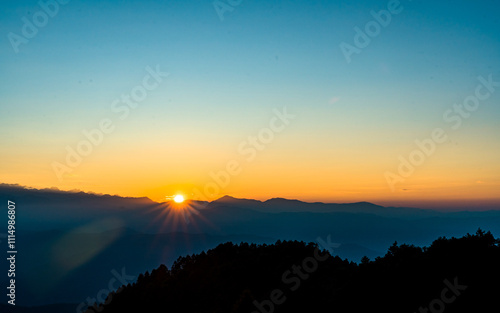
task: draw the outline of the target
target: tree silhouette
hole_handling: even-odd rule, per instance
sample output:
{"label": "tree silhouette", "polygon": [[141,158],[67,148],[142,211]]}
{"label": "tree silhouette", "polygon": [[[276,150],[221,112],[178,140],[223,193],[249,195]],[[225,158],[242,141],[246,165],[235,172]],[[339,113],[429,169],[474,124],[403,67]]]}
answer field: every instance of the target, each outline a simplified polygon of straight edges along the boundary
{"label": "tree silhouette", "polygon": [[[264,312],[362,312],[374,311],[395,312],[423,312],[433,304],[435,312],[442,303],[446,312],[486,312],[498,306],[495,300],[500,290],[497,283],[500,278],[500,241],[490,233],[479,230],[473,235],[468,234],[461,238],[438,238],[428,247],[419,247],[395,242],[388,250],[385,256],[371,261],[366,257],[358,264],[329,255],[327,251],[319,251],[316,244],[293,241],[279,241],[272,245],[239,244],[225,243],[205,252],[178,258],[169,269],[164,265],[140,275],[136,283],[124,287],[120,293],[113,294],[109,304],[94,305],[87,312]],[[448,284],[466,286],[452,301],[444,302],[440,300],[444,289],[447,296],[454,295]],[[326,254],[329,258],[316,264],[312,260],[318,252]],[[272,302],[273,292],[282,292],[281,301]],[[310,271],[306,271],[308,263]]]}

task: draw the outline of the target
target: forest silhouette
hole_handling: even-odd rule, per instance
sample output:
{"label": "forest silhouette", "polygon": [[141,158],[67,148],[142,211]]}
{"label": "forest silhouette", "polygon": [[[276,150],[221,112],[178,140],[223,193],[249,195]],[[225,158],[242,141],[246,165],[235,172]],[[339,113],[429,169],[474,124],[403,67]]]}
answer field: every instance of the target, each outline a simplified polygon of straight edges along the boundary
{"label": "forest silhouette", "polygon": [[359,264],[335,256],[325,250],[320,249],[316,243],[307,243],[296,241],[279,241],[271,245],[241,244],[226,243],[199,254],[179,257],[169,269],[164,265],[140,275],[135,283],[124,286],[109,294],[105,303],[89,307],[85,313],[102,312],[259,312],[265,313],[278,312],[479,312],[487,312],[498,306],[496,299],[500,290],[498,283],[500,276],[500,240],[480,229],[473,235],[468,234],[461,238],[438,238],[430,246],[426,247],[394,243],[384,256],[371,260],[365,257]]}

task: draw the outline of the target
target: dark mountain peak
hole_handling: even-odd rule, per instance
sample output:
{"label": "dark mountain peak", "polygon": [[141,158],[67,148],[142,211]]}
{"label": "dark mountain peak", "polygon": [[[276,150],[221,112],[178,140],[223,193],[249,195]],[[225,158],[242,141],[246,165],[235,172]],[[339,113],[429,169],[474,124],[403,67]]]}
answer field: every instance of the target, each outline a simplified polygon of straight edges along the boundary
{"label": "dark mountain peak", "polygon": [[349,205],[353,205],[369,207],[377,207],[379,208],[383,206],[381,206],[370,202],[362,201],[360,202],[350,203],[346,203]]}
{"label": "dark mountain peak", "polygon": [[228,205],[234,205],[242,207],[261,205],[262,203],[261,201],[250,199],[237,198],[227,195],[224,196],[211,202],[211,204],[219,205],[223,204]]}
{"label": "dark mountain peak", "polygon": [[272,198],[265,201],[264,203],[273,204],[288,204],[292,203],[299,204],[306,204],[306,202],[294,199],[289,199],[278,197],[274,198]]}
{"label": "dark mountain peak", "polygon": [[225,202],[230,201],[235,202],[233,201],[243,200],[245,199],[239,199],[228,195],[224,195],[224,196],[218,199],[214,200],[215,203],[215,201],[220,202],[224,201]]}

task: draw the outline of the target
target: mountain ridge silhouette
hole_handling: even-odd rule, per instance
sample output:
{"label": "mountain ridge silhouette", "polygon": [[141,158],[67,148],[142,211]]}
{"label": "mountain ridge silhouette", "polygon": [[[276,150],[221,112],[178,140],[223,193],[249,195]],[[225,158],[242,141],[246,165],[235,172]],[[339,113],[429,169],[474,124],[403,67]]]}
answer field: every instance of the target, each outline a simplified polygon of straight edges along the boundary
{"label": "mountain ridge silhouette", "polygon": [[[278,240],[300,240],[308,242],[329,238],[340,245],[336,250],[339,257],[359,262],[363,256],[378,257],[394,241],[425,246],[440,236],[457,236],[481,228],[491,230],[496,236],[500,235],[500,211],[474,212],[443,212],[406,208],[384,207],[369,203],[339,204],[312,203],[276,198],[264,201],[223,197],[212,202],[158,203],[146,198],[129,198],[52,190],[37,190],[4,184],[0,186],[0,201],[14,200],[18,208],[16,215],[16,233],[19,246],[23,248],[23,257],[19,261],[19,281],[20,305],[51,304],[56,301],[69,303],[81,301],[76,295],[88,296],[96,293],[107,282],[110,270],[125,267],[134,275],[151,269],[161,262],[168,264],[180,255],[199,252],[223,242],[269,243]],[[53,283],[52,289],[46,286],[42,289],[51,293],[34,292],[28,288],[34,281],[40,284],[45,281]],[[74,264],[67,270],[60,270],[60,262]],[[7,218],[7,214],[0,216],[0,223],[6,226]],[[7,275],[0,277],[0,284],[6,284]],[[78,285],[71,284],[71,280],[78,281]],[[5,260],[0,260],[0,265],[4,267]],[[58,273],[57,280],[53,273]]]}

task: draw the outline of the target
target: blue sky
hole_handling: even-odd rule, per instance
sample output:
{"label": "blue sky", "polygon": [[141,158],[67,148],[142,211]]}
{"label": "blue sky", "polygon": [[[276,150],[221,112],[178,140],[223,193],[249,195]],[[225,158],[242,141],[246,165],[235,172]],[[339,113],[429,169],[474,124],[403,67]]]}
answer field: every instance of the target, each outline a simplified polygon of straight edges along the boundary
{"label": "blue sky", "polygon": [[[401,1],[402,12],[392,16],[390,23],[348,64],[339,46],[343,42],[353,44],[354,27],[364,28],[373,18],[369,12],[387,9],[388,1],[358,1],[349,4],[331,1],[243,1],[220,20],[212,1],[68,1],[28,43],[20,45],[16,54],[8,39],[8,33],[21,34],[24,16],[29,20],[41,9],[37,1],[18,1],[2,1],[0,16],[0,78],[1,142],[3,154],[1,170],[7,182],[39,186],[56,185],[61,187],[105,190],[113,185],[100,186],[96,178],[86,177],[92,183],[58,182],[51,173],[50,162],[64,158],[64,147],[78,142],[82,129],[94,127],[101,118],[110,114],[110,102],[140,83],[147,66],[159,66],[170,75],[166,82],[152,92],[131,118],[120,125],[101,151],[118,149],[122,145],[177,145],[189,152],[195,146],[209,146],[230,156],[239,141],[266,123],[274,108],[286,106],[300,117],[275,145],[278,155],[305,148],[311,153],[290,162],[290,168],[296,162],[328,162],[328,151],[353,151],[355,160],[363,149],[384,149],[378,157],[390,157],[394,163],[398,154],[408,153],[415,138],[427,135],[434,127],[443,126],[442,113],[474,92],[478,76],[494,75],[500,81],[500,23],[498,17],[500,5],[495,1],[443,1]],[[487,100],[468,122],[455,133],[452,139],[478,154],[500,156],[498,141],[500,111],[498,93]],[[487,162],[489,171],[495,173],[494,184],[500,183],[498,167]],[[302,197],[329,199],[327,194],[317,195],[312,191]],[[244,184],[229,191],[245,195]],[[390,164],[373,162],[380,172]],[[208,162],[208,168],[224,163],[215,159]],[[435,157],[444,162],[450,157],[445,153]],[[463,162],[481,162],[473,156]],[[324,155],[324,159],[316,160],[314,154]],[[117,187],[116,192],[129,193]],[[199,162],[193,154],[192,163]]]}

